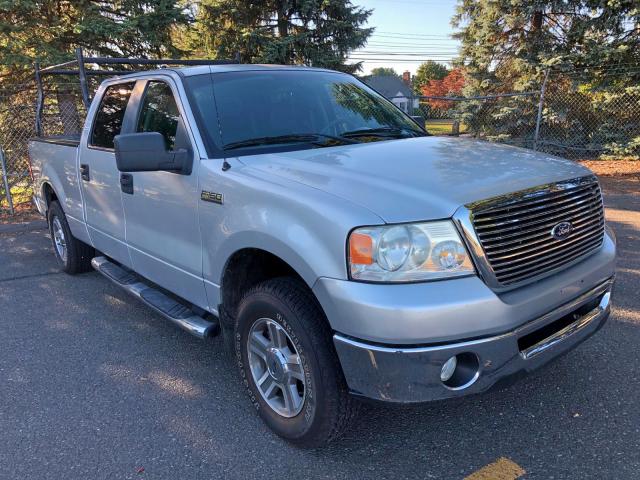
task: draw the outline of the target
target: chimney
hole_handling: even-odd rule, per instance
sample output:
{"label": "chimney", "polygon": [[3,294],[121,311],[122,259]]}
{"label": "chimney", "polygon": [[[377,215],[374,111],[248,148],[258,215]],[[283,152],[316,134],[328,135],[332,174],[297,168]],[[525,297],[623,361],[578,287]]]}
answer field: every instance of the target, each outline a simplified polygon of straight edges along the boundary
{"label": "chimney", "polygon": [[402,75],[402,79],[405,84],[410,87],[411,85],[411,74],[407,69]]}

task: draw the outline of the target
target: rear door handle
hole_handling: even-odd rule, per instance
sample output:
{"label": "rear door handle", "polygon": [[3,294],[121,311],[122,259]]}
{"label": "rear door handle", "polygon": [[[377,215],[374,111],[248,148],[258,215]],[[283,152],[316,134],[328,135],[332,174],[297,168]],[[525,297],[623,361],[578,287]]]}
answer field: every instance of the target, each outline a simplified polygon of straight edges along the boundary
{"label": "rear door handle", "polygon": [[80,167],[80,171],[82,180],[86,181],[90,181],[89,166],[90,165],[85,164],[81,164]]}
{"label": "rear door handle", "polygon": [[126,173],[121,173],[120,178],[120,182],[122,193],[133,194],[134,192],[133,175]]}

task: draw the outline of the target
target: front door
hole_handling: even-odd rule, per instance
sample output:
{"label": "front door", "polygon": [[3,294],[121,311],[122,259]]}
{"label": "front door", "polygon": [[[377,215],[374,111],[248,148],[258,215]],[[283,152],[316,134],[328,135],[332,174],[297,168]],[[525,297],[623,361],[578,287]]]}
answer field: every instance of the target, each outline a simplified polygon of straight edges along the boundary
{"label": "front door", "polygon": [[192,159],[192,171],[189,175],[165,171],[129,173],[134,188],[122,193],[125,215],[127,223],[126,238],[135,271],[161,286],[203,308],[208,306],[202,276],[202,249],[198,215],[199,192],[198,183],[199,158],[196,154],[193,140],[188,132],[177,96],[177,90],[170,77],[160,77],[156,80],[139,81],[136,87],[133,100],[137,113],[135,117],[135,132],[159,132],[164,136],[167,150],[186,149]]}
{"label": "front door", "polygon": [[85,211],[85,219],[93,245],[100,251],[129,267],[131,263],[125,240],[125,221],[121,196],[119,173],[116,164],[114,150],[114,137],[123,131],[126,110],[136,82],[129,82],[109,85],[98,92],[101,99],[96,111],[89,111],[89,118],[93,115],[94,121],[89,131],[84,133],[81,145],[79,169],[81,173]]}

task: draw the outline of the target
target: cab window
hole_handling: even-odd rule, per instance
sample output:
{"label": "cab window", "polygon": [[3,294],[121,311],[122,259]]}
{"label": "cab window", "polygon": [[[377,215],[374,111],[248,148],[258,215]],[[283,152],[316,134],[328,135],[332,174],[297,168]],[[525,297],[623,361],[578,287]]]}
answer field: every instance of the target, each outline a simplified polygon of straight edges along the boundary
{"label": "cab window", "polygon": [[147,87],[141,109],[136,131],[139,132],[156,132],[161,133],[164,137],[167,150],[174,150],[180,121],[180,116],[176,102],[171,89],[168,84],[158,81],[150,81]]}
{"label": "cab window", "polygon": [[114,137],[120,133],[124,118],[127,105],[135,84],[135,82],[109,86],[105,91],[96,115],[90,141],[91,146],[108,149],[114,149]]}

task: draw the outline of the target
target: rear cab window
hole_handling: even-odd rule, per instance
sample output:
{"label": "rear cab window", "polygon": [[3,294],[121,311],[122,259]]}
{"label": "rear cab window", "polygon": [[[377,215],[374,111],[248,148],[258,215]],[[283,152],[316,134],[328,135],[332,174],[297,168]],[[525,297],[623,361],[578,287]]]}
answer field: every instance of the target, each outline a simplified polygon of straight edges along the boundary
{"label": "rear cab window", "polygon": [[119,134],[122,128],[126,110],[135,82],[130,82],[110,86],[106,89],[99,106],[95,118],[89,142],[90,147],[113,150],[114,146],[114,137]]}

